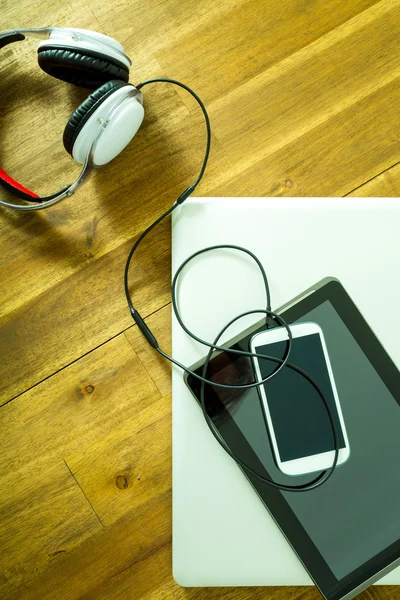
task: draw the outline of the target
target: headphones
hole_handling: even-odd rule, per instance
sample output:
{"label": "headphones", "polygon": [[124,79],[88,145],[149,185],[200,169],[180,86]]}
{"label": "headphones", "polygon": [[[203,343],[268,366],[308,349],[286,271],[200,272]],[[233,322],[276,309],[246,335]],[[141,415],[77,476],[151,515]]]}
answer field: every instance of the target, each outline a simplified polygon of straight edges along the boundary
{"label": "headphones", "polygon": [[39,29],[27,29],[11,30],[0,32],[0,49],[11,43],[24,40],[28,37],[42,40],[38,46],[38,64],[46,73],[65,82],[94,90],[74,112],[66,124],[63,136],[63,143],[66,150],[83,168],[77,179],[72,183],[53,195],[41,197],[19,183],[7,174],[4,170],[0,169],[0,183],[9,193],[31,204],[15,204],[0,200],[0,205],[20,210],[37,210],[45,208],[73,194],[77,188],[96,167],[100,167],[110,162],[123,150],[136,134],[144,118],[143,97],[138,88],[128,83],[131,61],[125,53],[121,44],[106,35],[82,29],[44,27]]}

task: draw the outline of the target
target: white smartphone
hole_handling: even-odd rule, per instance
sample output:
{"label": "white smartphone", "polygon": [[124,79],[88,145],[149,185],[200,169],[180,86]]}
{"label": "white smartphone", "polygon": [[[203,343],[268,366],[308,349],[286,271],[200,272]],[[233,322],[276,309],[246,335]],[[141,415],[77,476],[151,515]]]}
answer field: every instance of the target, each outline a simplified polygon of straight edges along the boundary
{"label": "white smartphone", "polygon": [[[285,367],[258,389],[274,455],[278,468],[287,475],[295,476],[328,469],[332,465],[335,453],[332,426],[325,406],[321,397],[309,381],[291,368]],[[346,429],[323,332],[318,324],[309,322],[290,325],[293,338],[289,362],[302,369],[313,378],[324,394],[334,417],[339,439],[339,453],[337,465],[343,464],[349,458],[350,450]],[[288,335],[286,328],[276,327],[254,335],[250,343],[251,352],[280,358],[284,357]],[[264,379],[277,368],[278,363],[262,359],[253,358],[257,381]]]}

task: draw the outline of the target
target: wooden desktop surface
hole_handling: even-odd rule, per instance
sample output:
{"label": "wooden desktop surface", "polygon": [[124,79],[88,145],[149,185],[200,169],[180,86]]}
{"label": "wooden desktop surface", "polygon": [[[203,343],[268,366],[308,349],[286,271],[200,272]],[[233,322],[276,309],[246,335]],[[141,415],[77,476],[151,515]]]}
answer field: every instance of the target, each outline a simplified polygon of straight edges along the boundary
{"label": "wooden desktop surface", "polygon": [[[182,90],[162,83],[144,88],[146,117],[137,137],[113,163],[102,169],[73,197],[41,213],[20,213],[0,209],[0,586],[1,599],[79,600],[106,599],[209,599],[318,600],[319,594],[311,588],[183,589],[173,582],[171,568],[171,368],[148,347],[132,321],[123,295],[122,274],[129,249],[145,227],[166,209],[197,175],[204,149],[204,124],[196,103]],[[193,87],[207,105],[212,122],[213,140],[210,164],[197,194],[215,196],[400,196],[400,0],[338,0],[165,0],[37,2],[2,0],[1,28],[54,25],[93,29],[119,39],[132,61],[131,82],[158,76],[174,77]],[[62,147],[62,132],[70,114],[89,93],[45,75],[37,65],[35,42],[28,41],[3,48],[0,72],[1,166],[37,193],[50,194],[72,180],[80,169]],[[165,349],[170,347],[170,230],[167,222],[146,240],[131,268],[132,293],[142,315],[147,318]],[[373,587],[359,596],[364,600],[393,600],[400,597],[398,587]]]}

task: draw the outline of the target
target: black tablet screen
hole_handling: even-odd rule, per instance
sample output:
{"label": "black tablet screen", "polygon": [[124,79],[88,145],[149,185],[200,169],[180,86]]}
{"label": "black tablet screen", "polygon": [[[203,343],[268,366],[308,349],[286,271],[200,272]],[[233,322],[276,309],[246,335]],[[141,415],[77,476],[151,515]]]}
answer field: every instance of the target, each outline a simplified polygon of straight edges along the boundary
{"label": "black tablet screen", "polygon": [[[344,579],[400,540],[400,393],[399,373],[369,329],[365,335],[363,325],[351,331],[330,301],[326,300],[291,322],[314,321],[323,329],[347,430],[351,454],[349,460],[337,469],[331,479],[323,486],[311,492],[300,493],[286,492],[277,494],[284,498],[336,580]],[[221,431],[229,435],[229,424],[233,420],[272,479],[293,485],[310,480],[310,476],[287,478],[279,472],[274,463],[258,395],[254,389],[243,392],[208,387],[207,407]],[[223,354],[214,359],[210,371],[214,380],[221,382],[238,380],[243,383],[253,379],[251,360],[241,357],[235,360]],[[270,507],[271,488],[252,477],[253,483],[266,505]],[[241,448],[239,443],[235,450],[238,455]],[[199,388],[193,379],[190,386]],[[224,409],[217,410],[218,401]]]}

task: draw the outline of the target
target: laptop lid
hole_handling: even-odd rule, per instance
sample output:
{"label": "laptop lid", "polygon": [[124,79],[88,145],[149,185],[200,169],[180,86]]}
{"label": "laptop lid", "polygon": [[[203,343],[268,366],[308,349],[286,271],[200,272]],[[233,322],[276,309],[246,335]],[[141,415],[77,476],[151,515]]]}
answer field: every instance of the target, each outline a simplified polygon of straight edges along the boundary
{"label": "laptop lid", "polygon": [[[400,221],[399,202],[395,199],[228,198],[204,199],[191,199],[180,208],[173,222],[173,271],[190,254],[206,246],[225,243],[239,244],[252,250],[263,262],[270,280],[273,308],[282,305],[311,285],[330,274],[340,279],[396,363],[400,365],[400,358],[393,319],[400,297],[397,281],[393,278],[400,256],[395,234]],[[174,506],[173,543],[174,576],[182,585],[310,585],[311,580],[282,534],[239,469],[214,441],[193,398],[183,382],[182,373],[174,368],[173,377],[173,497]],[[179,296],[183,316],[190,328],[209,340],[232,317],[245,310],[265,305],[257,268],[235,256],[222,252],[200,258],[184,276]],[[173,321],[173,351],[175,357],[189,365],[204,356],[204,348],[191,341]],[[400,583],[400,569],[384,577],[383,583]],[[237,323],[227,337],[232,337],[250,323]],[[386,309],[377,315],[376,301]]]}

